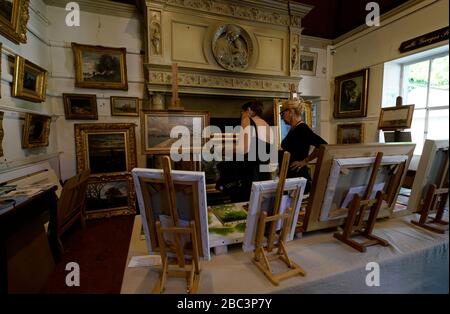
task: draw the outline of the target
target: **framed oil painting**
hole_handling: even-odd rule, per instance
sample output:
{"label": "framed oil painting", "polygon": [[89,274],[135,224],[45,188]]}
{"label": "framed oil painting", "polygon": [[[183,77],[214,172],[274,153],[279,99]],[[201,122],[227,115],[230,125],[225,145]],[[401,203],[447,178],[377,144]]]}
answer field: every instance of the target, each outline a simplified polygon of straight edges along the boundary
{"label": "framed oil painting", "polygon": [[97,124],[75,124],[75,137],[77,164],[77,171],[80,172],[90,168],[91,176],[100,175],[125,174],[130,172],[137,165],[136,160],[136,152],[135,125],[130,123],[116,124],[112,123],[106,124],[101,123]]}
{"label": "framed oil painting", "polygon": [[68,120],[98,120],[97,103],[97,99],[95,94],[91,95],[83,94],[63,94],[65,117]]}
{"label": "framed oil painting", "polygon": [[334,114],[334,118],[346,118],[367,117],[368,88],[369,80],[369,69],[365,69],[360,71],[359,71],[335,78]]}
{"label": "framed oil painting", "polygon": [[[284,139],[289,132],[291,128],[291,126],[285,123],[281,116],[281,108],[284,100],[276,99],[274,101],[274,121],[277,131],[278,146],[281,150],[281,144]],[[312,113],[312,102],[306,100],[305,105],[305,109],[302,114],[302,119],[311,129],[313,124]]]}
{"label": "framed oil painting", "polygon": [[110,102],[111,100],[111,115],[114,116],[139,116],[139,98],[135,97],[118,97],[112,96]]}
{"label": "framed oil painting", "polygon": [[119,175],[104,175],[90,178],[87,185],[86,196],[86,206],[85,213],[87,218],[100,218],[121,215],[130,215],[135,214],[135,193],[132,178],[130,174],[121,174]]}
{"label": "framed oil painting", "polygon": [[81,45],[83,44],[72,43],[73,53],[74,51],[76,81],[75,79],[75,86],[82,88],[109,89],[128,90],[126,55],[126,48],[111,48],[99,46]]}
{"label": "framed oil painting", "polygon": [[[273,210],[275,200],[278,181],[266,181],[264,182],[253,182],[246,223],[245,236],[243,244],[243,248],[244,252],[252,252],[255,248],[255,242],[258,222],[262,211],[267,211],[269,216],[271,215],[270,211]],[[292,210],[292,219],[290,219],[291,225],[288,232],[287,241],[290,241],[294,239],[295,231],[306,184],[306,178],[293,178],[286,180],[279,214],[284,214],[288,208]],[[280,222],[278,222],[276,227],[279,231],[282,227]]]}
{"label": "framed oil painting", "polygon": [[22,148],[26,149],[30,148],[43,147],[47,147],[49,144],[49,137],[51,121],[51,117],[42,115],[30,114],[27,113],[25,116],[25,120],[23,128],[22,144]]}
{"label": "framed oil painting", "polygon": [[[200,172],[182,171],[172,171],[171,173],[175,189],[177,205],[177,209],[180,221],[180,225],[188,225],[190,221],[195,221],[199,253],[205,260],[210,260],[210,250],[208,228],[207,203],[206,199],[205,178],[204,173]],[[146,241],[149,252],[155,252],[159,250],[159,246],[156,231],[156,222],[160,221],[163,227],[170,219],[170,215],[168,210],[165,184],[163,170],[153,169],[145,169],[135,168],[132,172],[138,202],[142,219]]]}
{"label": "framed oil painting", "polygon": [[16,44],[25,43],[27,42],[27,25],[29,18],[29,0],[0,0],[0,34],[2,35]]}
{"label": "framed oil painting", "polygon": [[357,123],[359,124],[348,124],[338,125],[337,134],[337,144],[360,144],[364,142],[364,127],[362,123]]}
{"label": "framed oil painting", "polygon": [[[189,131],[191,136],[190,141],[192,147],[194,140],[194,130],[194,122],[196,117],[200,122],[199,129],[201,133],[205,127],[209,125],[209,112],[205,111],[145,111],[141,116],[141,126],[143,133],[142,137],[144,146],[143,151],[148,154],[169,154],[172,144],[179,140],[176,138],[171,138],[170,135],[172,129],[177,126],[185,126]],[[202,139],[200,144],[204,144],[204,139]],[[201,139],[201,134],[199,136]]]}
{"label": "framed oil painting", "polygon": [[300,72],[302,75],[306,75],[315,76],[316,74],[317,65],[318,57],[318,53],[316,52],[301,51],[300,54]]}
{"label": "framed oil painting", "polygon": [[382,108],[381,110],[379,122],[378,129],[386,131],[392,131],[406,129],[410,129],[411,127],[415,105],[403,105],[405,106],[398,107]]}
{"label": "framed oil painting", "polygon": [[36,65],[20,56],[16,56],[15,58],[12,91],[12,96],[34,102],[45,102],[48,73],[46,70]]}

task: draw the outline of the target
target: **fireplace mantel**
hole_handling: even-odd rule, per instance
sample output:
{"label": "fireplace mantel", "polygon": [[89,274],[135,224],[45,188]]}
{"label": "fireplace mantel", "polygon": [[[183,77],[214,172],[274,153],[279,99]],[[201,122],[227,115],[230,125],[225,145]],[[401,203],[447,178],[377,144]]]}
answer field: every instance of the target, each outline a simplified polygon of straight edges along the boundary
{"label": "fireplace mantel", "polygon": [[176,62],[179,68],[178,81],[179,91],[183,94],[264,97],[288,97],[290,83],[298,86],[301,80],[299,62],[300,56],[301,20],[313,7],[290,1],[259,0],[146,0],[145,28],[147,41],[146,46],[145,68],[147,89],[150,95],[170,93],[172,80],[171,65]]}

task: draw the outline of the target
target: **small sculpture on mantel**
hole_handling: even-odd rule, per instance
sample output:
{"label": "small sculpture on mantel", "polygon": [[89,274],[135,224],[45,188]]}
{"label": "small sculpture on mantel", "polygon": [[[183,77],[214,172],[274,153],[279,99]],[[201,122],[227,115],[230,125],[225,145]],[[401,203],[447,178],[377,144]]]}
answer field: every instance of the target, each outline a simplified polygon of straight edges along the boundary
{"label": "small sculpture on mantel", "polygon": [[252,46],[250,38],[241,27],[234,25],[222,25],[216,32],[213,39],[212,47],[214,56],[219,64],[225,69],[233,71],[240,71],[244,70],[248,67],[252,51]]}

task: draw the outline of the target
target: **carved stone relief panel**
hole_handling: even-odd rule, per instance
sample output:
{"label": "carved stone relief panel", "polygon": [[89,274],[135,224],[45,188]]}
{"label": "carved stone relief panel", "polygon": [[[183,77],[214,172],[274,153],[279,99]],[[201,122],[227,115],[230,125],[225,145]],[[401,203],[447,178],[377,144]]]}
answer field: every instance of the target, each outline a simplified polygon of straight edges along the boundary
{"label": "carved stone relief panel", "polygon": [[161,12],[157,11],[150,11],[150,25],[149,30],[150,44],[149,42],[150,50],[150,55],[153,56],[162,56],[162,45],[161,22]]}
{"label": "carved stone relief panel", "polygon": [[229,24],[219,26],[212,39],[212,50],[215,58],[219,65],[228,70],[233,71],[244,71],[249,65],[250,61],[253,56],[253,44],[250,36],[243,28],[237,25]]}

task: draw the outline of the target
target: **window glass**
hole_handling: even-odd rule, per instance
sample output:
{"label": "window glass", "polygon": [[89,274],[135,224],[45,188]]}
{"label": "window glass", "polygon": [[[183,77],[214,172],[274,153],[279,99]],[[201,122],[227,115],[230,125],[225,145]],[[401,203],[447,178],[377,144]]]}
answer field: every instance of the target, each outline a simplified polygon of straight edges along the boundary
{"label": "window glass", "polygon": [[443,57],[437,58],[432,61],[432,65],[430,79],[430,91],[428,107],[432,107],[449,106],[449,55]]}
{"label": "window glass", "polygon": [[405,87],[404,93],[406,94],[406,104],[415,104],[417,108],[426,108],[427,97],[428,77],[430,60],[424,61],[406,66],[404,71],[405,79],[404,83]]}

